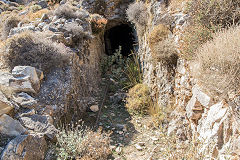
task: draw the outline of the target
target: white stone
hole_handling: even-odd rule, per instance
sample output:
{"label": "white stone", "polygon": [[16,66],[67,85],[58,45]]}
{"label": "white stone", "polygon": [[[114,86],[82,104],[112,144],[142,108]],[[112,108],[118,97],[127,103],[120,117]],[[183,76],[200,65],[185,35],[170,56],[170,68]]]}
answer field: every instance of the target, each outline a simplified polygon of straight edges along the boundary
{"label": "white stone", "polygon": [[200,103],[205,107],[207,107],[210,101],[210,97],[206,94],[201,91],[199,87],[195,85],[192,89],[193,96],[195,96]]}
{"label": "white stone", "polygon": [[100,111],[99,110],[99,109],[98,105],[93,105],[90,107],[91,111],[96,112]]}
{"label": "white stone", "polygon": [[15,92],[27,92],[36,93],[39,91],[40,87],[40,80],[43,79],[43,75],[42,71],[36,69],[36,68],[29,66],[17,66],[12,70],[12,74],[14,78],[9,79],[9,83],[10,87],[12,87]]}
{"label": "white stone", "polygon": [[135,144],[135,148],[140,151],[144,150],[143,149],[139,144]]}
{"label": "white stone", "polygon": [[202,152],[208,147],[213,140],[217,141],[218,137],[218,133],[221,125],[226,119],[228,116],[228,111],[227,113],[228,108],[224,108],[223,106],[223,102],[220,102],[210,107],[210,110],[206,113],[207,117],[202,118],[199,122],[199,124],[197,127],[197,132],[199,133],[199,137],[198,137],[201,142],[203,142],[203,146],[201,150],[201,152]]}
{"label": "white stone", "polygon": [[13,76],[8,72],[1,72],[0,75],[0,90],[5,93],[5,94],[10,95],[12,94],[13,90],[10,86],[9,84],[9,80],[13,78]]}
{"label": "white stone", "polygon": [[22,78],[16,78],[10,79],[10,87],[16,92],[25,92],[36,93],[36,91],[35,91],[29,78],[30,77],[24,77]]}

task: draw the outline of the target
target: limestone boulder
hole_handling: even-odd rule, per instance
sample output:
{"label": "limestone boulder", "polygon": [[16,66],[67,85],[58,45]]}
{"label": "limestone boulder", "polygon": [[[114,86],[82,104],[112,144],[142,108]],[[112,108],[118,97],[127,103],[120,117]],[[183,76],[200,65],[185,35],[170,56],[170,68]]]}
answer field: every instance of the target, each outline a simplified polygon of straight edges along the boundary
{"label": "limestone boulder", "polygon": [[24,117],[20,117],[19,119],[22,124],[28,129],[34,131],[32,132],[40,133],[46,135],[49,139],[54,141],[56,140],[56,136],[57,130],[53,124],[52,125],[52,120],[50,116],[44,115],[39,115],[35,114],[33,115]]}
{"label": "limestone boulder", "polygon": [[29,77],[21,77],[19,78],[14,78],[10,79],[9,84],[10,82],[10,86],[14,91],[15,92],[23,92],[32,93],[36,94],[37,93],[34,89],[30,80]]}
{"label": "limestone boulder", "polygon": [[46,141],[43,136],[37,135],[21,135],[17,137],[9,142],[5,149],[4,149],[0,158],[2,160],[43,160],[47,149],[47,145]]}
{"label": "limestone boulder", "polygon": [[20,105],[21,107],[26,108],[32,109],[35,108],[35,107],[37,103],[37,101],[32,97],[28,94],[23,92],[19,93],[17,93],[17,94],[13,96],[13,101],[14,101]]}
{"label": "limestone boulder", "polygon": [[21,125],[19,121],[15,120],[9,116],[5,114],[0,117],[0,134],[3,135],[11,137],[15,137],[28,132],[27,131],[22,125]]}
{"label": "limestone boulder", "polygon": [[8,114],[10,111],[14,109],[14,107],[12,103],[8,101],[8,100],[2,92],[0,90],[0,116],[4,114]]}
{"label": "limestone boulder", "polygon": [[29,77],[31,84],[32,82],[33,88],[37,91],[38,91],[40,87],[40,81],[43,77],[43,72],[33,67],[29,66],[16,66],[12,71],[12,76],[13,74],[14,78],[18,78]]}
{"label": "limestone boulder", "polygon": [[12,94],[13,90],[10,86],[9,84],[9,80],[13,78],[12,74],[8,72],[0,72],[0,90],[5,93],[5,94],[10,95]]}
{"label": "limestone boulder", "polygon": [[43,79],[43,75],[42,71],[36,69],[36,68],[29,66],[16,66],[12,71],[13,78],[12,78],[9,80],[10,86],[11,87],[15,90],[13,91],[19,92],[23,91],[24,92],[36,93],[39,91],[40,87],[40,80]]}

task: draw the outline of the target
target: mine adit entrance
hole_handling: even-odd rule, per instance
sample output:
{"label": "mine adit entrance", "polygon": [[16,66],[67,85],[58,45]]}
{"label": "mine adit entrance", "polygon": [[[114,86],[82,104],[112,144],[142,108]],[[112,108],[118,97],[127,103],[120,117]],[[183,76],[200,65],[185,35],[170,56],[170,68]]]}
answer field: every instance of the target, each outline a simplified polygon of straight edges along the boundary
{"label": "mine adit entrance", "polygon": [[119,46],[123,47],[122,48],[121,53],[124,57],[126,57],[131,54],[131,51],[133,51],[137,49],[137,37],[135,31],[131,25],[131,24],[126,23],[122,23],[117,25],[116,25],[113,27],[106,27],[110,29],[106,29],[104,36],[105,42],[105,46],[106,54],[109,55],[113,55],[118,48],[119,50]]}

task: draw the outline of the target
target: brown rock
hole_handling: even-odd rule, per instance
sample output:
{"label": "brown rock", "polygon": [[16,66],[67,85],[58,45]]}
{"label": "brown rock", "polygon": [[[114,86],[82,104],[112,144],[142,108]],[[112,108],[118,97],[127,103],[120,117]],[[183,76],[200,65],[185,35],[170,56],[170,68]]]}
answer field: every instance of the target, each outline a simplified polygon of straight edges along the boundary
{"label": "brown rock", "polygon": [[9,142],[2,154],[0,158],[0,159],[5,160],[43,160],[47,149],[47,144],[43,136],[37,135],[21,135],[17,137]]}
{"label": "brown rock", "polygon": [[0,134],[10,136],[10,137],[15,136],[19,136],[19,135],[24,133],[28,131],[21,125],[19,121],[15,120],[9,116],[5,114],[0,117]]}
{"label": "brown rock", "polygon": [[2,92],[0,90],[0,116],[4,114],[8,114],[14,107],[12,103],[8,101],[8,100]]}

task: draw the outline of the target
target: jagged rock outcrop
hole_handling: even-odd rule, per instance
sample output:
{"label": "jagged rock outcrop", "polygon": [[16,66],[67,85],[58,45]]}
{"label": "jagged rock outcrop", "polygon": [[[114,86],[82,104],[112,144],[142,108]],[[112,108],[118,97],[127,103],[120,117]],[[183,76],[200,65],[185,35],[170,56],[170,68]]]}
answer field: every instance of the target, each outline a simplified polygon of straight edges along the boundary
{"label": "jagged rock outcrop", "polygon": [[0,117],[0,134],[11,137],[15,137],[28,132],[27,131],[22,125],[21,125],[19,121],[15,120],[9,116],[5,114]]}
{"label": "jagged rock outcrop", "polygon": [[47,149],[47,144],[43,136],[37,135],[21,135],[17,137],[9,142],[9,143],[3,151],[1,156],[0,157],[1,160],[29,160],[31,159],[40,160],[44,159],[45,153],[45,152]]}

